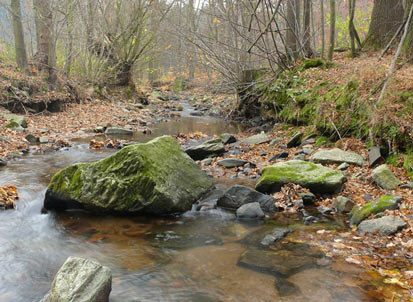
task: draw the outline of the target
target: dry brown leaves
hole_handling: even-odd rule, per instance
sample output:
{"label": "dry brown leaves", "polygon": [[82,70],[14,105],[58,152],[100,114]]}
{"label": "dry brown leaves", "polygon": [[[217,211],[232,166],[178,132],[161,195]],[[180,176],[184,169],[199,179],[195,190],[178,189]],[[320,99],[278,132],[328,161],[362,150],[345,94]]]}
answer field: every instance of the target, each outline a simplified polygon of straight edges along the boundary
{"label": "dry brown leaves", "polygon": [[9,209],[13,209],[16,207],[15,206],[14,202],[19,199],[18,193],[17,192],[17,188],[13,186],[3,186],[5,187],[0,187],[0,209],[5,209],[5,210]]}

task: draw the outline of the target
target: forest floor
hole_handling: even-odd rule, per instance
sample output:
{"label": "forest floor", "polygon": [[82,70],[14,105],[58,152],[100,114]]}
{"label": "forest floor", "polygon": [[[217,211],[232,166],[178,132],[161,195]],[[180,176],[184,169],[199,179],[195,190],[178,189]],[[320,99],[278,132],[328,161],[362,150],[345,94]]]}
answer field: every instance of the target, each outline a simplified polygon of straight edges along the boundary
{"label": "forest floor", "polygon": [[[179,100],[184,99],[201,113],[207,115],[213,111],[214,115],[229,115],[234,107],[234,97],[227,95],[211,95],[201,88],[195,88],[178,94],[166,93],[170,100],[165,101],[148,89],[149,105],[143,105],[120,95],[111,99],[97,98],[79,104],[73,103],[65,103],[63,111],[56,113],[47,112],[25,115],[27,128],[18,131],[0,126],[0,157],[9,160],[20,157],[27,152],[45,152],[70,146],[70,140],[77,138],[90,138],[92,148],[103,148],[104,144],[95,144],[92,136],[101,131],[101,127],[115,127],[131,129],[136,132],[149,133],[151,125],[178,116],[183,109]],[[344,233],[330,230],[318,230],[313,242],[322,247],[331,257],[340,256],[345,258],[348,263],[357,264],[375,272],[385,278],[385,282],[391,284],[402,291],[407,299],[413,295],[413,189],[399,187],[391,191],[385,191],[373,184],[370,177],[373,168],[366,166],[361,167],[351,166],[344,172],[348,180],[341,195],[350,197],[353,202],[361,206],[386,194],[403,197],[403,207],[385,213],[401,217],[407,223],[407,227],[393,236],[381,236],[377,234],[360,235],[356,229],[348,229]],[[303,148],[299,146],[286,149],[285,144],[297,130],[306,133],[313,129],[306,127],[286,126],[282,124],[275,124],[265,131],[271,140],[279,139],[277,143],[272,145],[268,143],[237,147],[241,152],[237,155],[231,155],[227,152],[224,157],[239,158],[254,164],[247,172],[243,167],[227,169],[216,164],[222,157],[213,158],[210,162],[198,162],[202,168],[215,177],[230,177],[253,181],[258,177],[260,169],[274,163],[291,159]],[[336,60],[334,68],[328,70],[314,69],[312,75],[315,80],[308,85],[316,85],[318,80],[323,77],[322,73],[329,73],[332,81],[340,82],[354,75],[362,81],[361,90],[367,95],[381,73],[385,73],[390,56],[385,58],[380,68],[377,67],[377,56],[366,56],[350,60],[341,54]],[[368,158],[368,147],[363,141],[353,138],[344,138],[335,142],[328,142],[321,146],[312,145],[314,152],[320,149],[337,147],[347,151],[353,151]],[[290,213],[295,213],[300,210],[293,205],[300,187],[286,187],[281,194],[275,195],[279,207]],[[399,70],[392,81],[391,88],[403,91],[413,90],[413,66]],[[404,168],[388,165],[392,171],[404,185],[412,182]],[[236,135],[238,141],[263,131],[262,124],[257,124]],[[176,137],[184,146],[190,139],[203,140],[208,137],[202,133],[188,133]],[[318,196],[317,206],[331,206],[337,195],[332,196]],[[288,152],[287,157],[270,163],[268,159],[282,152]],[[26,139],[28,134],[41,138],[44,143],[31,143]],[[400,126],[412,130],[412,119],[400,121]],[[7,111],[3,108],[0,112],[0,124],[5,125],[8,121],[3,115]],[[119,142],[108,137],[105,145],[115,145]],[[328,166],[337,170],[338,165],[333,164]],[[168,87],[160,87],[162,93]],[[311,155],[306,155],[307,160]],[[393,109],[397,111],[397,105]]]}

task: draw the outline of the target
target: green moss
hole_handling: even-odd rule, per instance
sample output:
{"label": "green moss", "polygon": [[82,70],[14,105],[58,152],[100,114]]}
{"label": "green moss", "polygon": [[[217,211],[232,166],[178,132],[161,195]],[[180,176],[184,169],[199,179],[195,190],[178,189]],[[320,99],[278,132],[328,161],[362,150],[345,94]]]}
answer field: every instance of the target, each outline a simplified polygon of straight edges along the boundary
{"label": "green moss", "polygon": [[321,136],[317,137],[315,144],[316,147],[320,147],[328,142],[328,138],[325,136]]}
{"label": "green moss", "polygon": [[413,153],[407,154],[404,160],[403,166],[404,168],[407,172],[410,178],[413,180]]}
{"label": "green moss", "polygon": [[328,65],[327,61],[321,58],[312,58],[310,59],[305,59],[302,64],[302,68],[307,69],[311,68],[315,68],[319,67],[326,68],[328,67]]}

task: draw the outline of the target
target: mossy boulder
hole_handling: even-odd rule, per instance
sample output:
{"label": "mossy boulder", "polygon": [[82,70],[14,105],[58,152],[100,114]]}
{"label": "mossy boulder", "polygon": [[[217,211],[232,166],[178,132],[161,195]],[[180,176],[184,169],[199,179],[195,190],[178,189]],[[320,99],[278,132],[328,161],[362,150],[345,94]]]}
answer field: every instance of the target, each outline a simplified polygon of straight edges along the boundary
{"label": "mossy boulder", "polygon": [[327,61],[321,58],[312,58],[308,59],[305,59],[302,64],[302,66],[304,69],[315,68],[319,67],[326,68],[328,67],[328,65]]}
{"label": "mossy boulder", "polygon": [[359,205],[354,206],[350,214],[350,226],[357,226],[364,220],[373,214],[377,214],[383,212],[388,209],[393,210],[398,208],[403,197],[393,196],[383,196],[373,202],[365,204],[363,207],[357,206]]}
{"label": "mossy boulder", "polygon": [[256,190],[262,192],[271,193],[280,191],[282,186],[289,183],[298,184],[309,189],[314,193],[339,193],[342,189],[343,185],[346,181],[346,178],[343,173],[314,163],[298,160],[292,160],[290,161],[278,163],[272,166],[265,167],[262,171],[262,175],[256,186]]}
{"label": "mossy boulder", "polygon": [[180,146],[172,137],[164,136],[155,139],[145,144],[136,144],[127,147],[105,159],[91,163],[74,164],[58,172],[52,179],[47,190],[44,205],[47,210],[63,210],[73,208],[79,208],[102,212],[127,213],[144,213],[156,215],[188,211],[194,202],[201,198],[212,186],[212,182],[190,157],[184,153]]}
{"label": "mossy boulder", "polygon": [[377,185],[385,190],[392,190],[396,188],[396,187],[400,185],[400,182],[390,169],[385,164],[378,167],[373,170],[371,176],[373,180]]}
{"label": "mossy boulder", "polygon": [[2,114],[2,115],[5,119],[9,121],[6,125],[7,128],[27,128],[27,123],[24,116],[20,116],[15,114]]}

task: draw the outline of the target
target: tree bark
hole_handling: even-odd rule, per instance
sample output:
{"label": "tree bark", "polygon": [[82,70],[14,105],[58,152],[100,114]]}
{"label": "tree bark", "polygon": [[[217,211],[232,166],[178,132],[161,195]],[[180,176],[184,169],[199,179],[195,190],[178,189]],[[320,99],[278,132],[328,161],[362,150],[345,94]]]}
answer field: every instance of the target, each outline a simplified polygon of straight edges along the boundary
{"label": "tree bark", "polygon": [[298,56],[299,42],[298,44],[299,32],[299,27],[300,5],[299,0],[288,0],[287,5],[287,27],[286,42],[287,48],[290,53],[287,55],[294,60]]}
{"label": "tree bark", "polygon": [[335,31],[336,15],[335,0],[330,0],[330,39],[329,43],[328,60],[332,62],[334,50],[335,44]]}
{"label": "tree bark", "polygon": [[56,62],[55,43],[53,35],[53,16],[49,0],[33,0],[33,2],[38,20],[36,23],[37,27],[36,30],[39,43],[38,45],[39,69],[42,70],[47,70],[48,74],[48,78],[47,80],[50,88],[54,89],[57,81],[56,66]]}
{"label": "tree bark", "polygon": [[379,49],[385,47],[403,22],[404,13],[403,4],[403,0],[375,0],[374,3],[369,29],[366,40],[364,46],[375,49]]}
{"label": "tree bark", "polygon": [[355,28],[354,24],[355,4],[355,0],[349,0],[348,4],[349,6],[349,22],[348,27],[351,45],[351,56],[354,58],[356,56],[355,37],[355,32],[354,34]]}
{"label": "tree bark", "polygon": [[73,0],[68,0],[67,14],[66,18],[68,39],[67,44],[67,55],[65,67],[65,71],[66,75],[70,75],[72,62],[73,50],[73,25],[74,27],[73,21],[74,17],[73,12],[74,14]]}
{"label": "tree bark", "polygon": [[24,72],[28,73],[28,66],[26,49],[25,45],[23,27],[21,19],[21,9],[20,0],[11,0],[11,7],[13,28],[15,45],[16,55],[16,62],[19,68]]}
{"label": "tree bark", "polygon": [[303,35],[304,53],[306,57],[311,57],[313,56],[313,52],[311,46],[311,0],[304,0],[304,9],[303,14],[304,16],[303,20],[304,26],[303,27],[304,32]]}
{"label": "tree bark", "polygon": [[[409,59],[413,59],[413,22],[410,22],[405,42],[404,41],[403,46],[402,53],[408,57]],[[406,4],[405,15],[404,19],[406,20],[408,17],[409,8],[412,7],[413,3],[413,0],[406,0]]]}
{"label": "tree bark", "polygon": [[324,0],[320,0],[321,19],[321,44],[322,42],[321,49],[321,58],[324,58],[325,50],[325,21],[324,4]]}

